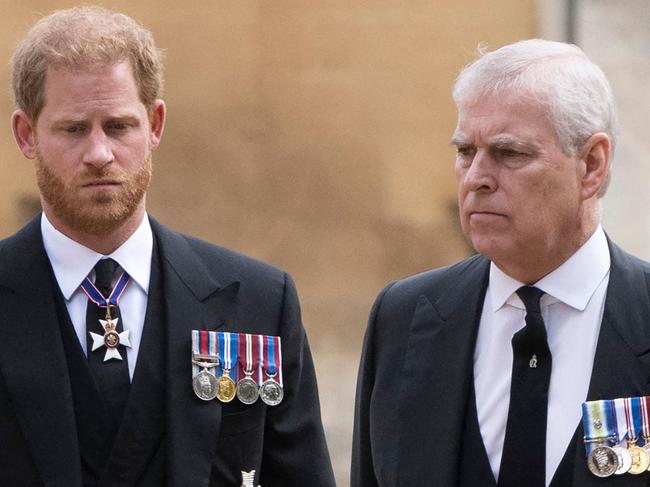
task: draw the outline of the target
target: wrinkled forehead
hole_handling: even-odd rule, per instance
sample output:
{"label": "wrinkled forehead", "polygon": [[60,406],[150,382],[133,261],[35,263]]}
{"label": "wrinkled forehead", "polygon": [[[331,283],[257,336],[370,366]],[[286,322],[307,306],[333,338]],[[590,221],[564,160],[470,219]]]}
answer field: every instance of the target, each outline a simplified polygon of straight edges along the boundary
{"label": "wrinkled forehead", "polygon": [[118,65],[125,65],[135,78],[135,72],[132,61],[128,56],[115,54],[115,56],[95,59],[90,57],[79,61],[73,61],[62,59],[50,59],[46,64],[45,75],[47,79],[48,73],[57,72],[84,73],[103,72]]}
{"label": "wrinkled forehead", "polygon": [[476,97],[458,106],[458,113],[457,124],[452,139],[453,144],[458,145],[475,144],[479,141],[494,141],[504,144],[525,141],[556,142],[555,132],[552,125],[547,105],[528,93],[517,93],[510,92],[502,94],[492,94]]}
{"label": "wrinkled forehead", "polygon": [[505,87],[497,90],[493,89],[489,89],[474,92],[470,95],[458,101],[457,108],[458,117],[460,118],[462,114],[471,111],[491,109],[494,113],[510,111],[516,111],[542,114],[548,118],[551,110],[551,102],[546,94],[530,90],[525,90]]}

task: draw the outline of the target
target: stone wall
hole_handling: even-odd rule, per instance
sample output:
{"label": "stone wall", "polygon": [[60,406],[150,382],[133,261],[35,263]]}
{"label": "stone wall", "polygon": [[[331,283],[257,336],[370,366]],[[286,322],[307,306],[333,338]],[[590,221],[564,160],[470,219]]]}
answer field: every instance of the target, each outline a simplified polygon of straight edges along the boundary
{"label": "stone wall", "polygon": [[624,0],[613,2],[602,0],[579,0],[578,5],[577,42],[605,71],[612,85],[619,108],[621,131],[613,165],[611,185],[603,203],[603,225],[613,239],[629,251],[650,261],[650,214],[647,210],[650,206],[650,130],[648,122],[650,114],[650,3],[646,0]]}
{"label": "stone wall", "polygon": [[[149,196],[150,213],[173,227],[273,263],[289,271],[297,281],[320,380],[323,412],[340,486],[347,485],[355,376],[366,317],[375,295],[387,281],[454,261],[470,252],[457,227],[453,164],[454,152],[448,143],[456,121],[449,90],[459,69],[472,60],[479,41],[494,47],[537,34],[534,0],[376,1],[312,0],[306,1],[203,0],[176,2],[115,0],[99,2],[132,15],[153,31],[159,45],[167,50],[167,83],[168,123],[162,146],[155,155],[155,177]],[[0,183],[0,234],[9,235],[38,209],[31,163],[22,159],[11,138],[8,122],[11,111],[8,70],[4,61],[0,63],[0,148],[3,156]],[[7,60],[17,41],[38,16],[74,2],[37,0],[0,1],[0,59]]]}

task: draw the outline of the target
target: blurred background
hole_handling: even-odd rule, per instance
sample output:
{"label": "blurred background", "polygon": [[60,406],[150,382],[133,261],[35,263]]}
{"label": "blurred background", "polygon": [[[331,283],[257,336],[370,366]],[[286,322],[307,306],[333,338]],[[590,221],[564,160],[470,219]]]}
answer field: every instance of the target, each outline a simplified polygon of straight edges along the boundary
{"label": "blurred background", "polygon": [[[604,202],[604,226],[617,242],[642,257],[650,259],[649,166],[650,136],[647,121],[650,115],[650,0],[311,0],[197,0],[184,2],[108,0],[96,3],[129,14],[152,31],[159,46],[166,50],[166,91],[168,121],[161,148],[155,154],[155,174],[148,201],[150,214],[172,227],[269,262],[289,271],[296,279],[319,378],[323,415],[339,486],[348,486],[355,378],[367,313],[377,292],[391,280],[459,260],[471,252],[457,225],[453,151],[448,142],[456,122],[450,91],[457,72],[474,58],[479,42],[492,49],[522,38],[537,37],[575,42],[603,67],[614,87],[620,107],[623,130],[618,149],[612,184]],[[13,142],[9,121],[12,108],[8,62],[14,47],[35,20],[53,10],[77,4],[71,1],[40,0],[0,1],[0,236],[10,235],[40,210],[31,161],[24,160]]]}

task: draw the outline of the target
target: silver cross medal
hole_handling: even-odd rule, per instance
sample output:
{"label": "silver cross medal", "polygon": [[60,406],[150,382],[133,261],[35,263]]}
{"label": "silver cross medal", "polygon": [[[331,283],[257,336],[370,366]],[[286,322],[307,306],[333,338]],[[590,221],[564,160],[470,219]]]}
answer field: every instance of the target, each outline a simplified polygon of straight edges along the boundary
{"label": "silver cross medal", "polygon": [[[253,471],[247,472],[242,471],[242,483],[241,487],[255,487],[254,484],[255,470],[251,470]],[[260,487],[262,486],[257,486]]]}
{"label": "silver cross medal", "polygon": [[111,318],[110,309],[111,305],[107,303],[105,320],[99,320],[105,331],[104,335],[100,335],[89,331],[93,341],[91,350],[94,351],[103,346],[107,348],[103,362],[105,362],[111,359],[123,360],[123,359],[117,348],[120,344],[126,347],[132,348],[129,337],[129,330],[118,333],[116,329],[119,318]]}

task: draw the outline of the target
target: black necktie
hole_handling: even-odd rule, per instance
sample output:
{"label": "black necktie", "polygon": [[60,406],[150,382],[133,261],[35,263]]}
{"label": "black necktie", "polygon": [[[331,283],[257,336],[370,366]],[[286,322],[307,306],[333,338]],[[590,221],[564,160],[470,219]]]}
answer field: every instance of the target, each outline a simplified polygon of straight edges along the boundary
{"label": "black necktie", "polygon": [[[86,325],[87,330],[86,335],[87,343],[88,363],[104,401],[116,429],[120,423],[130,384],[126,348],[120,344],[117,349],[123,360],[112,359],[104,361],[107,349],[104,345],[92,352],[93,340],[89,332],[104,336],[105,331],[100,322],[106,318],[106,308],[101,308],[88,299]],[[101,259],[94,268],[96,276],[95,286],[105,297],[109,296],[112,290],[112,281],[118,266],[114,259]],[[120,333],[124,330],[118,307],[111,307],[111,318],[118,318],[116,331]]]}
{"label": "black necktie", "polygon": [[512,339],[513,359],[510,400],[505,438],[498,483],[499,487],[545,487],[546,438],[548,393],[552,364],[552,356],[548,346],[546,330],[540,308],[540,299],[544,292],[535,287],[525,286],[516,291],[526,307],[526,326],[513,335]]}

